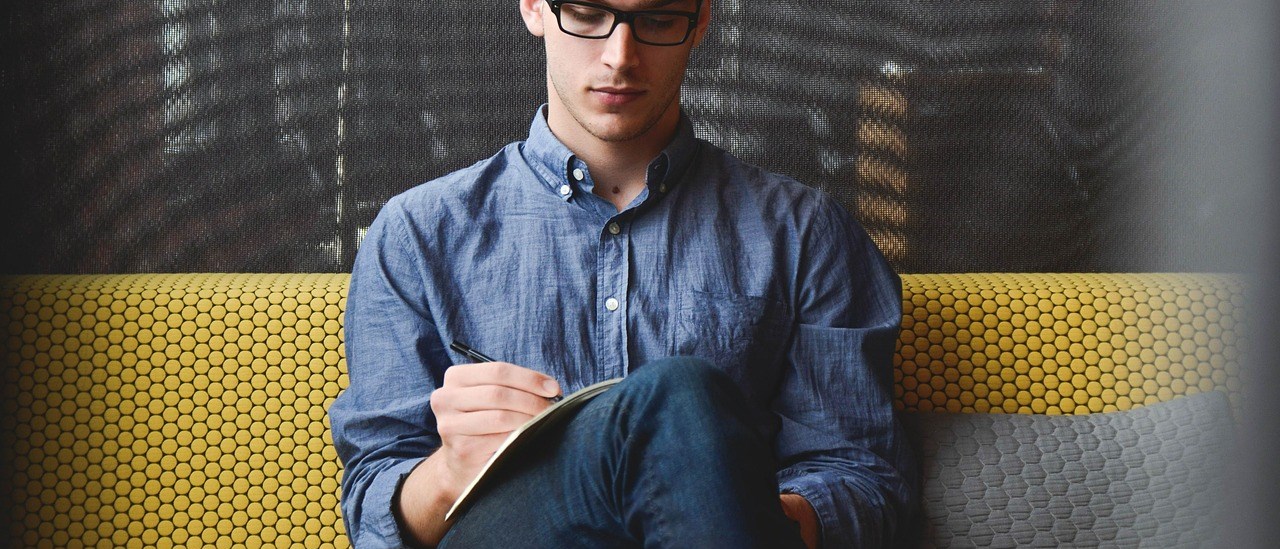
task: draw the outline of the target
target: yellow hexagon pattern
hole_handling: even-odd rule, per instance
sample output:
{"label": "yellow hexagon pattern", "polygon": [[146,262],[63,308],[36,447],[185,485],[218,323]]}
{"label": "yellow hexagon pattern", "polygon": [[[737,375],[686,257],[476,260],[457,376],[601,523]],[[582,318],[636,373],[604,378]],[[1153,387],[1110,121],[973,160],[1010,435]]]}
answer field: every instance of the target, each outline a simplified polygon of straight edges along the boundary
{"label": "yellow hexagon pattern", "polygon": [[953,274],[904,276],[904,317],[895,362],[897,407],[911,411],[987,412],[1071,414],[1116,411],[1210,390],[1225,390],[1235,399],[1239,389],[1237,324],[1242,295],[1238,281],[1230,276],[1197,274]]}
{"label": "yellow hexagon pattern", "polygon": [[0,288],[0,313],[8,326],[5,358],[3,447],[12,448],[14,518],[9,529],[18,547],[117,547],[348,546],[338,510],[340,468],[329,434],[326,409],[346,383],[342,322],[348,275],[293,275],[195,274],[15,277],[6,279]]}
{"label": "yellow hexagon pattern", "polygon": [[[325,410],[346,383],[342,322],[348,275],[179,274],[9,277],[0,282],[0,321],[7,325],[0,407],[0,452],[15,473],[5,489],[14,510],[8,530],[16,545],[27,547],[117,547],[348,546],[338,511],[340,472]],[[962,412],[1081,413],[1118,410],[1206,390],[1236,391],[1237,319],[1241,292],[1235,278],[1211,275],[946,274],[904,276],[904,321],[894,366],[898,408]]]}

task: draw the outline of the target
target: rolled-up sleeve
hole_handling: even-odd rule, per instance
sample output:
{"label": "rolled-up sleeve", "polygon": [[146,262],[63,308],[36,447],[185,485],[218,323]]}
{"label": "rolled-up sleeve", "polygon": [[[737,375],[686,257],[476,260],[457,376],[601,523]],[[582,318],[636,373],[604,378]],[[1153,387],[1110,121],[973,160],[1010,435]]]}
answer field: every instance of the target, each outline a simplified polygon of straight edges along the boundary
{"label": "rolled-up sleeve", "polygon": [[798,325],[793,336],[780,391],[773,407],[782,422],[775,446],[781,466],[778,476],[781,492],[801,495],[812,505],[819,517],[823,548],[896,546],[906,534],[906,526],[912,519],[917,491],[914,460],[892,409],[892,360],[901,320],[901,282],[860,226],[840,207],[828,198],[810,232],[803,237],[799,273]]}
{"label": "rolled-up sleeve", "polygon": [[356,547],[395,547],[404,546],[391,506],[396,490],[413,467],[441,445],[430,405],[430,397],[449,362],[427,305],[422,282],[422,248],[409,237],[399,201],[389,201],[370,228],[357,255],[351,277],[345,323],[349,384],[328,410],[335,447],[344,466],[341,505],[348,534]]}

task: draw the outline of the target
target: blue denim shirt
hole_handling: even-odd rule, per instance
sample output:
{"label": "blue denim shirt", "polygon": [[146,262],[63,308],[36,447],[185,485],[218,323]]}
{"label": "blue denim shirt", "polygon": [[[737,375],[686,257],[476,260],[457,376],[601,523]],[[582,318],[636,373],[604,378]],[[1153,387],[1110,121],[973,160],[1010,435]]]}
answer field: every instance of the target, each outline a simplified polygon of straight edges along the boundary
{"label": "blue denim shirt", "polygon": [[758,429],[774,435],[780,489],[804,496],[818,513],[825,547],[877,546],[899,534],[914,499],[913,463],[892,412],[892,359],[901,319],[901,283],[862,228],[829,195],[746,163],[696,137],[685,119],[672,143],[648,165],[647,186],[623,212],[594,194],[590,168],[552,135],[540,108],[527,141],[510,144],[493,157],[398,195],[386,204],[364,238],[352,271],[345,325],[350,385],[329,409],[335,446],[344,464],[342,507],[349,536],[360,547],[402,544],[391,509],[393,492],[413,467],[442,444],[428,400],[450,366],[470,362],[447,347],[456,338],[497,359],[535,369],[557,378],[566,394],[592,383],[624,375],[656,358],[679,355],[706,357],[728,373],[753,403],[774,413]]}

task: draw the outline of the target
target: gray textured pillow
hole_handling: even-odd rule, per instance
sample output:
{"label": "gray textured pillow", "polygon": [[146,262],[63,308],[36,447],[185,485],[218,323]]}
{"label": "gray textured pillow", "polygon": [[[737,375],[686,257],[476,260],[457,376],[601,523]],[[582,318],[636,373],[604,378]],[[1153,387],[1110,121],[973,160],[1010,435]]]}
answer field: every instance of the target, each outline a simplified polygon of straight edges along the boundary
{"label": "gray textured pillow", "polygon": [[914,413],[903,418],[920,457],[923,471],[923,547],[1190,547],[1206,545],[1217,537],[1224,470],[1231,453],[1233,425],[1226,397],[1220,393],[1204,393],[1123,412],[1073,416]]}

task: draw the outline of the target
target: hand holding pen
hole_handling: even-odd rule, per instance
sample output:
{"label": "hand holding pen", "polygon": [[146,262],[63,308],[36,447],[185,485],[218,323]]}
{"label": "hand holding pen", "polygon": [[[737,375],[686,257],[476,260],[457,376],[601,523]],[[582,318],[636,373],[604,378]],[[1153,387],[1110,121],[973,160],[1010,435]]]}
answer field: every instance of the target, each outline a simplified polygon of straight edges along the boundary
{"label": "hand holding pen", "polygon": [[560,394],[560,387],[556,380],[542,373],[513,364],[495,361],[463,344],[455,343],[454,349],[478,363],[446,369],[440,386],[430,393],[430,407],[435,419],[435,427],[441,442],[440,448],[428,458],[429,471],[425,473],[446,494],[454,499],[472,481],[496,450],[512,432],[552,405],[550,399]]}
{"label": "hand holding pen", "polygon": [[[450,345],[450,348],[479,363],[495,363],[500,361],[498,361],[474,349],[458,340],[453,340]],[[552,403],[556,403],[563,399],[563,395],[558,394],[547,399]]]}

